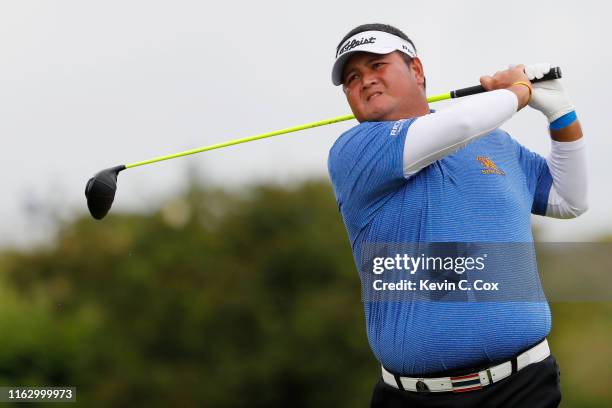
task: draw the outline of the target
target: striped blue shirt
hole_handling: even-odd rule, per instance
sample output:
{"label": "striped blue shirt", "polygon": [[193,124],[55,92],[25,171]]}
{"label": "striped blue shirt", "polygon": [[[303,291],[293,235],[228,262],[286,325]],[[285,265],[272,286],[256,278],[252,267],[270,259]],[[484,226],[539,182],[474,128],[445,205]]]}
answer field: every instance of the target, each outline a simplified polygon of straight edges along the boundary
{"label": "striped blue shirt", "polygon": [[[462,242],[533,242],[530,215],[545,213],[552,180],[545,159],[522,146],[502,130],[497,129],[450,155],[438,160],[407,179],[403,175],[404,144],[414,119],[394,122],[364,122],[342,134],[330,150],[328,167],[338,206],[344,221],[358,269],[361,258],[361,248],[369,243]],[[424,374],[503,360],[544,338],[550,332],[551,320],[548,304],[542,293],[535,296],[544,300],[535,302],[448,302],[364,301],[368,340],[377,359],[389,370],[399,374]],[[528,271],[520,270],[526,280],[540,284],[536,265]]]}

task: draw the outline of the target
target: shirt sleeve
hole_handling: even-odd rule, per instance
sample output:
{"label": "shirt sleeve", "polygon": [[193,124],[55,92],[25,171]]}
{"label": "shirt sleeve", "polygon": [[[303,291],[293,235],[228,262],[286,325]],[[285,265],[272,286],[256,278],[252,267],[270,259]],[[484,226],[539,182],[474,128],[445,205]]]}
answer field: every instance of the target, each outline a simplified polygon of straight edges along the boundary
{"label": "shirt sleeve", "polygon": [[512,139],[516,149],[519,163],[525,175],[528,188],[533,198],[531,213],[538,215],[545,215],[547,210],[548,200],[553,180],[545,158],[538,154],[528,149]]}
{"label": "shirt sleeve", "polygon": [[501,89],[479,94],[453,105],[434,114],[427,115],[417,118],[411,127],[404,148],[404,174],[407,178],[415,174],[432,163],[454,152],[480,137],[484,136],[500,126],[515,114],[518,106],[518,99],[514,93],[506,89]]}
{"label": "shirt sleeve", "polygon": [[414,119],[409,119],[393,122],[365,122],[350,130],[341,136],[331,149],[328,160],[328,168],[339,208],[348,227],[363,228],[369,223],[376,212],[406,181],[403,170],[403,156],[406,133],[408,128]]}

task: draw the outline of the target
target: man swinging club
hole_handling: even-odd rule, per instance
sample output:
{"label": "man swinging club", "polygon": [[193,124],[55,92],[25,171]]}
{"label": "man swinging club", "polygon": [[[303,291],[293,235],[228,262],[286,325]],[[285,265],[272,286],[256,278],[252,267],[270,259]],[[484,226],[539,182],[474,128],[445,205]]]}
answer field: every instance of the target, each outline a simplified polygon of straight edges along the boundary
{"label": "man swinging club", "polygon": [[[425,94],[425,73],[413,43],[402,31],[384,24],[366,24],[351,30],[338,45],[332,73],[333,85],[340,85],[359,124],[341,135],[331,149],[327,166],[358,268],[363,250],[369,243],[412,243],[533,242],[530,221],[531,214],[560,218],[574,218],[586,211],[586,162],[581,128],[574,108],[558,80],[530,83],[548,73],[550,64],[521,65],[479,78],[483,87],[488,90],[437,112],[430,111]],[[364,301],[368,341],[382,368],[382,376],[373,391],[372,407],[557,407],[560,401],[559,369],[546,340],[552,324],[547,300],[536,302],[446,302]],[[527,105],[542,112],[548,118],[552,149],[546,159],[526,149],[498,127]],[[537,266],[530,271],[520,270],[514,273],[537,277]]]}

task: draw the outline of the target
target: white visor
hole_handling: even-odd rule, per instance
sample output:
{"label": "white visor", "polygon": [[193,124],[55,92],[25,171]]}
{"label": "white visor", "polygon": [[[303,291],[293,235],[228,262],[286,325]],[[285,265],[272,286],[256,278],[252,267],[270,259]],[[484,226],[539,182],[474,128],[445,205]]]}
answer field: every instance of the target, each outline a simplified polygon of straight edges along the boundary
{"label": "white visor", "polygon": [[344,66],[351,54],[357,52],[366,52],[378,54],[387,54],[397,50],[406,54],[412,57],[416,57],[416,52],[413,46],[409,42],[389,33],[378,31],[367,31],[356,34],[345,41],[338,49],[332,71],[332,81],[334,85],[341,85]]}

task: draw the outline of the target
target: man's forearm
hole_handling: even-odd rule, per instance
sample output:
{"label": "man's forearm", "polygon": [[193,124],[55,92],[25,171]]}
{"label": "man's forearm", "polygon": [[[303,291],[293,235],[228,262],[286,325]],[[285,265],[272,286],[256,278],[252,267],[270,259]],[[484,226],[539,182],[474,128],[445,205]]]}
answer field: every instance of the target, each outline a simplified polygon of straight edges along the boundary
{"label": "man's forearm", "polygon": [[585,212],[588,208],[587,197],[587,189],[588,185],[586,163],[585,143],[582,134],[580,124],[577,120],[565,128],[550,131],[552,139],[551,153],[547,159],[548,166],[553,179],[553,183],[549,196],[546,216],[558,218],[574,218]]}
{"label": "man's forearm", "polygon": [[490,132],[512,117],[519,106],[518,98],[511,90],[498,90],[477,95],[434,114],[419,117],[409,128],[404,147],[404,177],[409,177],[435,161],[451,154],[472,141]]}

